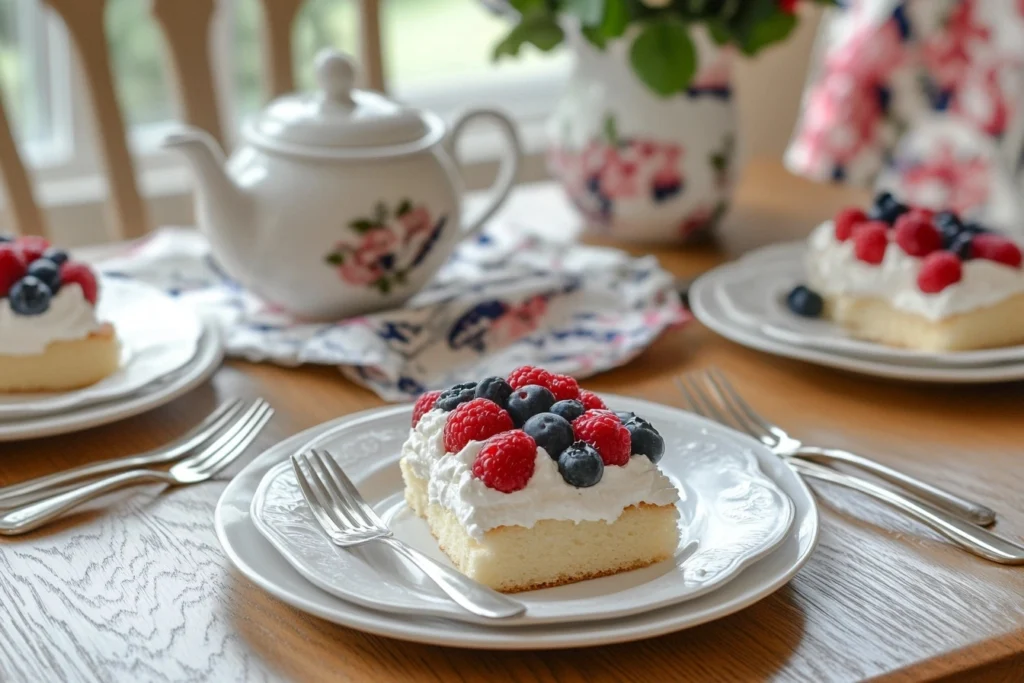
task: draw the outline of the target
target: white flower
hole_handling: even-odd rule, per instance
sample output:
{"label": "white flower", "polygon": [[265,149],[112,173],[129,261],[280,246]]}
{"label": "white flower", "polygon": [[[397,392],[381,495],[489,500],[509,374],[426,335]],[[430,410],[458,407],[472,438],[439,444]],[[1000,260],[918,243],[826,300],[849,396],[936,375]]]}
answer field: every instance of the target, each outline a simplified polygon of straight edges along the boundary
{"label": "white flower", "polygon": [[641,0],[643,4],[651,8],[662,8],[666,7],[671,4],[672,0]]}

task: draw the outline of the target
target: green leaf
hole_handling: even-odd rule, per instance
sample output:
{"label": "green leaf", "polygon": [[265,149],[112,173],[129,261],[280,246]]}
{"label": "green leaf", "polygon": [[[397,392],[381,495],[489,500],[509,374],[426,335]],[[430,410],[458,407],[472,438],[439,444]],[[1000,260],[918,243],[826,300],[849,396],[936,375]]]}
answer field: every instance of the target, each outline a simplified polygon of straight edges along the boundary
{"label": "green leaf", "polygon": [[618,146],[619,138],[616,121],[613,115],[609,114],[605,118],[603,126],[603,133],[608,143],[613,146]]}
{"label": "green leaf", "polygon": [[325,262],[333,266],[338,266],[343,265],[344,261],[344,255],[338,251],[333,253],[329,254],[325,257]]}
{"label": "green leaf", "polygon": [[725,45],[731,40],[731,35],[727,24],[719,19],[711,19],[706,24],[708,32],[714,42],[720,46]]}
{"label": "green leaf", "polygon": [[375,206],[375,217],[378,224],[382,225],[387,223],[389,214],[387,206],[382,202],[378,202]]}
{"label": "green leaf", "polygon": [[546,10],[547,6],[546,0],[509,0],[509,4],[522,15],[530,14],[538,11],[542,11]]}
{"label": "green leaf", "polygon": [[740,43],[741,50],[748,55],[753,55],[766,46],[784,40],[792,31],[798,23],[798,19],[796,15],[778,12],[753,26],[746,40]]}
{"label": "green leaf", "polygon": [[524,16],[519,24],[513,28],[501,42],[495,47],[492,58],[496,60],[504,56],[517,56],[521,47],[525,44],[531,44],[545,52],[552,50],[564,40],[564,32],[555,20],[553,16],[547,13],[536,13]]}
{"label": "green leaf", "polygon": [[391,284],[389,280],[386,276],[382,276],[372,284],[382,293],[386,295],[390,292],[391,288]]}
{"label": "green leaf", "polygon": [[366,219],[357,219],[349,222],[349,227],[356,231],[358,234],[363,234],[369,231],[375,227],[375,223]]}
{"label": "green leaf", "polygon": [[408,198],[403,198],[400,202],[396,210],[396,216],[399,217],[403,216],[408,213],[412,210],[412,204]]}
{"label": "green leaf", "polygon": [[599,27],[589,26],[584,26],[581,30],[582,35],[596,48],[603,51],[605,49],[607,42]]}
{"label": "green leaf", "polygon": [[623,36],[630,20],[629,8],[627,4],[627,0],[606,0],[604,10],[604,15],[599,27],[600,34],[607,39]]}
{"label": "green leaf", "polygon": [[659,96],[668,97],[685,89],[694,76],[697,66],[697,58],[696,51],[687,31],[686,25],[674,18],[664,18],[648,24],[634,40],[630,50],[630,60],[634,70],[645,84]]}
{"label": "green leaf", "polygon": [[785,38],[798,22],[798,18],[781,10],[778,5],[778,0],[746,0],[738,4],[735,14],[727,22],[734,42],[745,55],[754,55],[762,48],[769,44]]}
{"label": "green leaf", "polygon": [[605,4],[605,0],[563,0],[562,5],[563,11],[578,18],[585,27],[599,25],[602,21],[604,14]]}

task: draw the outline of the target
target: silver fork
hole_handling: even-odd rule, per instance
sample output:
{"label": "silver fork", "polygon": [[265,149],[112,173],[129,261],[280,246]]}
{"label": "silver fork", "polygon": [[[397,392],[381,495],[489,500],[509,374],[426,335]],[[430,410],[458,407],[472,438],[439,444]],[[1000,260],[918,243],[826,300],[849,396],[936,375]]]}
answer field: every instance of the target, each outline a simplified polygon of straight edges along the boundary
{"label": "silver fork", "polygon": [[[840,462],[857,467],[903,489],[919,498],[974,524],[989,526],[997,520],[995,511],[979,503],[965,499],[955,494],[865,457],[840,449],[809,446],[790,435],[779,426],[770,422],[757,413],[740,395],[721,371],[716,368],[712,368],[702,373],[691,373],[690,378],[697,377],[710,385],[723,404],[728,407],[740,429],[759,440],[780,456],[796,456],[817,462],[828,463]],[[681,381],[676,377],[677,386]]]}
{"label": "silver fork", "polygon": [[[979,556],[997,563],[1015,565],[1024,564],[1024,547],[990,532],[928,503],[920,502],[870,481],[844,473],[794,455],[778,454],[800,474],[836,484],[859,491],[900,510],[938,532],[959,546]],[[733,395],[716,391],[714,395],[704,385],[689,375],[686,382],[679,380],[678,386],[690,411],[747,434],[744,412],[738,404],[729,400]]]}
{"label": "silver fork", "polygon": [[0,509],[19,507],[64,491],[67,485],[80,480],[93,478],[108,473],[170,462],[183,457],[208,441],[218,433],[241,412],[244,403],[240,398],[223,403],[198,425],[175,442],[147,452],[122,458],[106,460],[35,478],[12,485],[0,487]]}
{"label": "silver fork", "polygon": [[300,489],[316,520],[331,541],[341,547],[352,547],[375,541],[382,542],[410,560],[458,604],[468,611],[479,616],[498,619],[521,615],[526,609],[525,605],[472,580],[461,573],[440,564],[394,537],[392,532],[361,496],[355,486],[329,453],[315,449],[307,453],[293,455],[291,461]]}
{"label": "silver fork", "polygon": [[175,486],[192,484],[208,480],[236,460],[259,434],[274,412],[266,401],[258,398],[237,420],[213,441],[199,452],[173,465],[169,470],[135,469],[106,477],[38,501],[0,513],[0,535],[16,535],[26,533],[41,527],[74,507],[118,489],[148,483],[163,483]]}

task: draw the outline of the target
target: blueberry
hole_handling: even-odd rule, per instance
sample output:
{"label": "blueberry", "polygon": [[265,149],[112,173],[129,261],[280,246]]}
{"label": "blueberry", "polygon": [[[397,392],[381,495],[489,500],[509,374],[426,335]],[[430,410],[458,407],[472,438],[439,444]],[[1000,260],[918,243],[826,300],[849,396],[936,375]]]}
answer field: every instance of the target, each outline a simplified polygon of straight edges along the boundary
{"label": "blueberry", "polygon": [[13,284],[8,294],[12,310],[19,314],[27,316],[40,315],[49,309],[52,293],[49,287],[37,277],[30,275],[26,275]]}
{"label": "blueberry", "polygon": [[963,225],[963,231],[967,232],[973,235],[988,233],[993,232],[987,228],[976,222],[972,222]]}
{"label": "blueberry", "polygon": [[591,487],[601,481],[604,469],[604,464],[599,453],[591,445],[578,440],[562,452],[558,459],[558,469],[565,482],[577,488]]}
{"label": "blueberry", "polygon": [[537,385],[527,385],[513,391],[506,405],[506,409],[517,427],[522,427],[529,418],[540,413],[549,412],[555,402],[553,394],[547,388]]}
{"label": "blueberry", "polygon": [[892,225],[898,217],[909,210],[907,206],[898,201],[890,192],[881,192],[876,198],[873,206],[868,213],[868,218],[872,220],[880,220]]}
{"label": "blueberry", "polygon": [[625,424],[631,420],[636,417],[635,413],[628,411],[615,411],[615,415]]}
{"label": "blueberry", "polygon": [[444,391],[438,398],[434,406],[447,412],[455,409],[459,404],[467,402],[475,398],[476,382],[458,384]]}
{"label": "blueberry", "polygon": [[953,239],[948,247],[948,251],[952,252],[962,261],[970,260],[973,256],[972,244],[974,235],[966,230],[958,235]]}
{"label": "blueberry", "polygon": [[475,396],[479,398],[484,398],[489,400],[504,408],[508,399],[512,393],[512,389],[505,379],[500,377],[491,377],[483,380],[476,386],[475,392]]}
{"label": "blueberry", "polygon": [[820,317],[822,313],[824,303],[822,297],[803,285],[799,285],[792,290],[787,296],[786,301],[787,305],[792,312],[802,317],[815,318]]}
{"label": "blueberry", "polygon": [[50,260],[58,266],[60,266],[67,262],[69,258],[68,254],[63,250],[55,248],[49,248],[44,253],[42,258]]}
{"label": "blueberry", "polygon": [[943,211],[936,214],[933,219],[933,223],[939,230],[943,239],[943,247],[948,249],[959,234],[964,230],[964,226],[957,215],[953,212],[949,211]]}
{"label": "blueberry", "polygon": [[580,416],[586,411],[585,407],[580,401],[573,399],[558,401],[552,405],[550,412],[562,417],[570,423]]}
{"label": "blueberry", "polygon": [[537,414],[529,418],[523,426],[523,430],[534,439],[538,446],[543,448],[552,458],[557,460],[560,454],[574,442],[574,434],[571,425],[565,418],[550,412]]}
{"label": "blueberry", "polygon": [[0,243],[9,243],[14,241],[15,240],[11,237],[6,235],[0,235]]}
{"label": "blueberry", "polygon": [[647,421],[642,418],[635,416],[624,424],[631,435],[631,454],[636,455],[645,455],[655,464],[663,457],[665,449],[665,443],[663,438],[657,430]]}
{"label": "blueberry", "polygon": [[27,270],[27,274],[34,276],[38,278],[49,287],[52,293],[56,293],[60,289],[61,283],[60,270],[58,264],[46,258],[39,258],[31,263]]}

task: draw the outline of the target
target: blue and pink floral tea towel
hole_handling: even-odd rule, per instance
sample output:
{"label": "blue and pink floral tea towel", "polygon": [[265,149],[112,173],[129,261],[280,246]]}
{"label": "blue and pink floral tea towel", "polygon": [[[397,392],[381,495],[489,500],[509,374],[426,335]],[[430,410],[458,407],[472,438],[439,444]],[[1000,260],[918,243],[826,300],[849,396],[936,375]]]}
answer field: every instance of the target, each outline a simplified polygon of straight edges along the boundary
{"label": "blue and pink floral tea towel", "polygon": [[801,116],[785,158],[789,169],[816,180],[871,184],[890,189],[909,202],[939,208],[951,208],[1008,230],[1024,233],[1021,193],[1024,164],[1024,0],[845,0],[827,14],[821,28],[815,65],[805,92]]}
{"label": "blue and pink floral tea towel", "polygon": [[614,249],[548,243],[507,230],[496,230],[460,247],[433,282],[402,308],[328,324],[300,322],[247,293],[218,270],[205,239],[191,229],[162,229],[134,247],[130,253],[99,263],[106,276],[135,278],[163,289],[222,327],[229,356],[293,366],[305,363],[337,365],[347,376],[389,400],[407,400],[421,392],[488,375],[503,374],[521,364],[539,364],[556,371],[585,376],[623,364],[641,352],[666,329],[688,321],[672,278],[653,257],[634,258]]}

